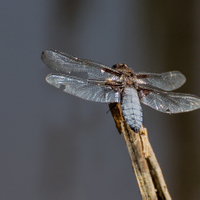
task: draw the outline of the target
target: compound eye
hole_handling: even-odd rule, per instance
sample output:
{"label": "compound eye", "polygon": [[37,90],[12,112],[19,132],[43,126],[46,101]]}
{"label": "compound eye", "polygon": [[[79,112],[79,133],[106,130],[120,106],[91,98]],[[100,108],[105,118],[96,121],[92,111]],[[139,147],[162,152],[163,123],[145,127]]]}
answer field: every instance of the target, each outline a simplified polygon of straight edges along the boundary
{"label": "compound eye", "polygon": [[117,64],[116,64],[111,67],[114,69],[116,69],[117,68]]}
{"label": "compound eye", "polygon": [[113,68],[114,69],[127,68],[128,66],[127,65],[122,63],[120,63],[113,65],[112,69]]}
{"label": "compound eye", "polygon": [[128,65],[127,64],[123,64],[123,68],[128,68]]}

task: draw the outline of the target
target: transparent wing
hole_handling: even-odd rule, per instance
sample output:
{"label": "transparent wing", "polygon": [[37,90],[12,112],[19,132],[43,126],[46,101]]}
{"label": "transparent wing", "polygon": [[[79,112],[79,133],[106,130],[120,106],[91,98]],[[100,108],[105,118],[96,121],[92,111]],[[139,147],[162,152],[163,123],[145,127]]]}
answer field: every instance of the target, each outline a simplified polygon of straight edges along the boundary
{"label": "transparent wing", "polygon": [[111,86],[106,85],[102,85],[105,83],[102,81],[97,81],[81,78],[60,74],[50,74],[46,76],[46,81],[50,84],[58,88],[62,85],[66,86],[65,87],[64,92],[71,94],[84,99],[92,101],[105,103],[114,102],[119,102],[120,100],[120,93],[113,90]]}
{"label": "transparent wing", "polygon": [[78,58],[74,56],[64,53],[54,50],[44,50],[46,51],[42,52],[41,58],[44,63],[50,68],[59,73],[63,73],[78,72],[87,72],[88,74],[88,78],[93,79],[104,80],[109,77],[114,76],[114,77],[120,74],[119,72],[111,68],[100,63],[94,62],[89,60]]}
{"label": "transparent wing", "polygon": [[179,113],[191,111],[200,108],[200,98],[197,96],[189,94],[177,93],[170,92],[166,92],[145,87],[145,89],[143,89],[140,91],[139,92],[139,96],[142,103],[158,111],[166,113]]}
{"label": "transparent wing", "polygon": [[161,89],[166,91],[170,91],[174,90],[178,88],[184,84],[186,80],[185,76],[180,72],[178,71],[170,71],[172,72],[159,73],[161,74],[155,73],[137,73],[136,76],[138,80],[137,80],[139,84],[147,84]]}

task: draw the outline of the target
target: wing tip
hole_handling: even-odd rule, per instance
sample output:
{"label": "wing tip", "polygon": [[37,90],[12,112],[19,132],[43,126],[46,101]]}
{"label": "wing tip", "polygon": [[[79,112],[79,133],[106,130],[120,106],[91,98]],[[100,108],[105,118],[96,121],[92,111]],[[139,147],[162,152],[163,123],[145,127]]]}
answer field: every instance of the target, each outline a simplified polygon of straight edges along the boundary
{"label": "wing tip", "polygon": [[56,76],[52,74],[48,74],[45,79],[47,83],[49,83],[51,85],[57,87],[55,88],[60,88],[61,84],[59,82],[55,81],[55,77],[53,76]]}

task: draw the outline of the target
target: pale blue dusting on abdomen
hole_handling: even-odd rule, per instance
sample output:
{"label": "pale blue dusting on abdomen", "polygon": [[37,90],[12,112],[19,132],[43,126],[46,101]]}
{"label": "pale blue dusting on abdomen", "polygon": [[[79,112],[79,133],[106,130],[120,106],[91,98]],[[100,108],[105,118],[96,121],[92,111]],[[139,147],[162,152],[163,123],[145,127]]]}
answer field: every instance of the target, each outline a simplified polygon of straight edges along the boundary
{"label": "pale blue dusting on abdomen", "polygon": [[142,109],[141,106],[138,95],[136,89],[128,87],[130,88],[124,88],[124,92],[122,95],[122,104],[121,104],[123,112],[124,117],[127,123],[133,131],[137,133],[142,125],[143,117]]}

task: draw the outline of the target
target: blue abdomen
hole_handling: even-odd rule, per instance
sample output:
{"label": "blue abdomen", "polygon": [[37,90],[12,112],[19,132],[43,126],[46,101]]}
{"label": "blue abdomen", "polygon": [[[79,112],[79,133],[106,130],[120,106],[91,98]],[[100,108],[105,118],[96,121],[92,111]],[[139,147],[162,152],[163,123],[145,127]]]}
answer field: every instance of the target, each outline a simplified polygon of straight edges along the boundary
{"label": "blue abdomen", "polygon": [[122,95],[122,104],[121,104],[124,116],[125,119],[127,123],[133,131],[137,133],[142,125],[143,117],[142,109],[141,106],[138,95],[136,89],[128,87],[124,89],[124,93]]}

